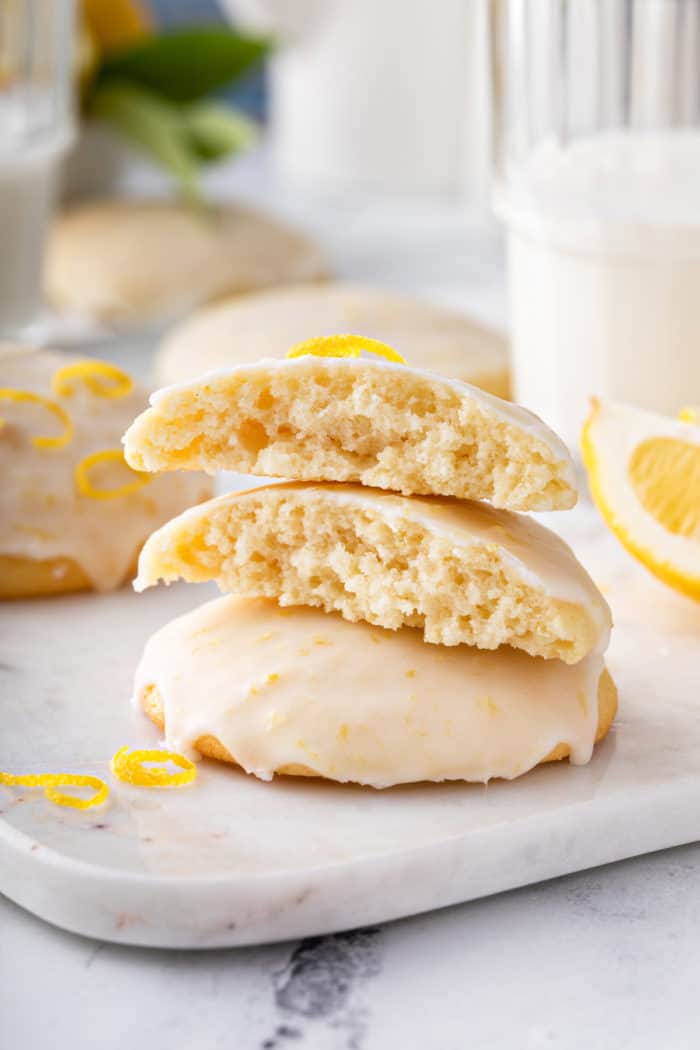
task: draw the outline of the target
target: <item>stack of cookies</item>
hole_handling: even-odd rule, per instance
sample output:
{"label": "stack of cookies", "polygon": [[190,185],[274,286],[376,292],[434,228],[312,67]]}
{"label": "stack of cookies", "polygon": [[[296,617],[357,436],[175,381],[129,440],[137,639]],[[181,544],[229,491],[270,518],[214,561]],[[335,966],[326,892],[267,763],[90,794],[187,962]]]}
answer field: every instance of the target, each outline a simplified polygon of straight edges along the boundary
{"label": "stack of cookies", "polygon": [[173,748],[232,762],[265,780],[277,773],[317,776],[382,788],[406,782],[514,778],[541,762],[565,758],[585,764],[615,717],[616,691],[603,662],[611,625],[609,609],[593,582],[561,538],[520,512],[569,509],[576,501],[573,465],[564,444],[533,414],[457,380],[409,367],[391,349],[356,336],[333,336],[303,344],[286,357],[232,368],[159,391],[125,436],[125,459],[138,471],[224,470],[296,480],[225,495],[186,511],[150,536],[140,556],[137,591],[163,580],[216,581],[225,595],[164,626],[147,644],[136,678],[136,698]]}

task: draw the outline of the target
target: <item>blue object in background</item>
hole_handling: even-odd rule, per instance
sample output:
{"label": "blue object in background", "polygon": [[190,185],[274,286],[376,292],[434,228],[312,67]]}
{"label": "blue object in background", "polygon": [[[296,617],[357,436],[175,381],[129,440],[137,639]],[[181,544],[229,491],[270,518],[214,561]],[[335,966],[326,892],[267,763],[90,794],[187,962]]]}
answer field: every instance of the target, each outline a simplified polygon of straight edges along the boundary
{"label": "blue object in background", "polygon": [[[147,5],[159,25],[164,26],[190,25],[208,23],[229,24],[215,0],[147,0]],[[236,88],[223,92],[223,96],[231,101],[252,117],[259,120],[264,120],[267,112],[267,100],[264,70],[260,69],[244,78]]]}
{"label": "blue object in background", "polygon": [[148,0],[148,6],[160,24],[193,23],[200,22],[223,21],[221,11],[215,0]]}

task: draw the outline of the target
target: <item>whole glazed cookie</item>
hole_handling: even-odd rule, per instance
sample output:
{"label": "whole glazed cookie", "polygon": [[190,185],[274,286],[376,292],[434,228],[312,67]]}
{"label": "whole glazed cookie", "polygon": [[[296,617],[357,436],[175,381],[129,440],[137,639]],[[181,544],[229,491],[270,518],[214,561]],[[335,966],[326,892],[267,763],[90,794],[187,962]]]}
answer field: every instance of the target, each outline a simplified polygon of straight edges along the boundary
{"label": "whole glazed cookie", "polygon": [[289,346],[324,332],[357,332],[400,348],[412,365],[470,383],[500,397],[508,397],[510,391],[507,338],[461,313],[381,289],[344,282],[328,282],[272,289],[210,305],[179,323],[162,341],[156,359],[156,378],[164,385],[188,381],[209,370],[253,362],[261,358],[283,357]]}
{"label": "whole glazed cookie", "polygon": [[408,497],[355,485],[323,483],[288,483],[229,493],[186,511],[150,536],[141,554],[135,588],[140,591],[160,580],[216,581],[222,591],[245,596],[275,598],[282,605],[310,605],[339,612],[350,621],[364,620],[386,628],[421,627],[428,642],[452,646],[466,644],[492,650],[506,643],[535,656],[576,663],[593,650],[606,650],[612,619],[604,598],[563,539],[527,516],[496,509],[485,503],[436,497]]}
{"label": "whole glazed cookie", "polygon": [[215,299],[294,281],[311,281],[326,277],[327,269],[316,243],[282,222],[242,206],[230,204],[197,209],[183,204],[152,200],[125,199],[90,202],[68,208],[56,218],[49,238],[45,271],[45,295],[57,310],[90,317],[108,325],[123,326],[181,317],[192,308]]}
{"label": "whole glazed cookie", "polygon": [[119,438],[146,401],[146,392],[135,387],[129,375],[112,365],[52,351],[5,345],[0,351],[0,598],[30,597],[88,589],[106,590],[119,586],[134,571],[140,547],[152,531],[181,510],[211,495],[211,482],[202,475],[143,476],[132,471],[124,461]]}
{"label": "whole glazed cookie", "polygon": [[606,735],[617,709],[617,692],[598,652],[573,665],[536,659],[508,647],[486,652],[470,646],[445,647],[426,645],[420,632],[406,627],[394,632],[303,607],[280,609],[272,600],[226,597],[208,603],[162,627],[148,642],[136,674],[134,700],[165,733],[167,744],[178,752],[197,753],[237,765],[264,780],[278,774],[313,776],[383,788],[415,781],[462,780],[484,782],[496,777],[515,778],[539,763],[565,759],[581,765],[589,760],[595,743]]}
{"label": "whole glazed cookie", "polygon": [[[577,495],[573,461],[563,442],[533,413],[468,384],[408,365],[396,351],[364,336],[338,335],[316,338],[291,349],[286,359],[268,359],[211,373],[153,393],[149,409],[134,422],[125,436],[125,458],[138,470],[231,470],[248,474],[305,480],[354,482],[411,495],[441,495],[488,500],[495,506],[512,510],[560,510],[574,506]],[[380,357],[359,358],[364,349]]]}

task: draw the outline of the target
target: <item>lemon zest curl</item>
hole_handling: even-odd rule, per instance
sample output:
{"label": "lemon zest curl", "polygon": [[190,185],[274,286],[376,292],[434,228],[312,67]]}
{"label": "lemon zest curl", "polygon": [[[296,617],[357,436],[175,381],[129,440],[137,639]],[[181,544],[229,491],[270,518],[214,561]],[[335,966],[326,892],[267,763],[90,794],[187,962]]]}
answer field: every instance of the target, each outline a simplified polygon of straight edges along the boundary
{"label": "lemon zest curl", "polygon": [[372,338],[348,334],[342,334],[312,338],[297,344],[286,353],[288,360],[307,355],[322,357],[359,358],[362,350],[384,358],[389,361],[403,364],[407,363],[403,356],[386,344]]}
{"label": "lemon zest curl", "polygon": [[108,399],[123,398],[132,392],[134,384],[130,375],[112,364],[98,360],[83,360],[60,367],[53,375],[51,381],[54,392],[59,396],[70,397],[76,392],[77,382],[83,382],[90,392],[96,396]]}
{"label": "lemon zest curl", "polygon": [[[62,773],[55,774],[49,773],[21,775],[16,775],[0,771],[0,784],[7,786],[26,787],[30,788],[41,787],[49,800],[55,804],[66,807],[83,810],[101,805],[106,802],[109,795],[108,785],[96,776]],[[95,794],[86,799],[57,790],[60,786],[89,787],[94,789]]]}
{"label": "lemon zest curl", "polygon": [[[153,476],[149,474],[132,470],[126,463],[122,450],[117,448],[95,452],[83,458],[75,467],[74,475],[76,486],[81,495],[97,500],[106,500],[128,495],[141,489],[153,480]],[[90,481],[89,472],[97,463],[120,461],[135,476],[135,480],[110,489],[103,489],[95,487]]]}
{"label": "lemon zest curl", "polygon": [[[73,436],[73,423],[67,412],[57,403],[41,395],[28,391],[12,388],[0,388],[0,400],[7,400],[15,402],[26,402],[40,404],[56,417],[63,425],[64,429],[63,433],[55,437],[37,436],[31,438],[32,443],[38,448],[62,448],[70,442]],[[0,429],[5,425],[5,421],[0,416]]]}
{"label": "lemon zest curl", "polygon": [[[122,781],[133,785],[147,787],[176,787],[190,784],[196,779],[197,773],[196,765],[184,756],[174,752],[157,749],[136,749],[131,751],[126,746],[119,749],[112,758],[110,765],[113,774]],[[164,766],[170,761],[184,772],[170,773]],[[146,762],[161,764],[147,768],[142,764]]]}

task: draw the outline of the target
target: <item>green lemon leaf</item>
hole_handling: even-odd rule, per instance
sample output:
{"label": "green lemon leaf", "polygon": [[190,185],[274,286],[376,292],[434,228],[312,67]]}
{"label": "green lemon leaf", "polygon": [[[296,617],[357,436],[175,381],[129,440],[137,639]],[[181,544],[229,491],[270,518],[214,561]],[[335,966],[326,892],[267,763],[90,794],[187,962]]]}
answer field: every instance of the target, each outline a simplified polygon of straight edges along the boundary
{"label": "green lemon leaf", "polygon": [[184,126],[190,138],[191,147],[202,162],[211,162],[250,148],[257,138],[257,125],[235,108],[219,104],[206,102],[193,105],[182,110],[182,118]]}
{"label": "green lemon leaf", "polygon": [[145,38],[130,46],[106,57],[99,73],[100,81],[105,82],[113,78],[134,82],[173,102],[186,103],[195,101],[229,84],[240,77],[263,59],[270,49],[270,40],[260,37],[242,36],[224,28],[210,27],[194,27],[162,32]]}
{"label": "green lemon leaf", "polygon": [[91,99],[90,114],[113,125],[131,143],[149,156],[160,167],[173,176],[182,194],[192,200],[199,200],[197,177],[200,163],[179,109],[150,92],[134,84],[115,81],[98,86]]}

